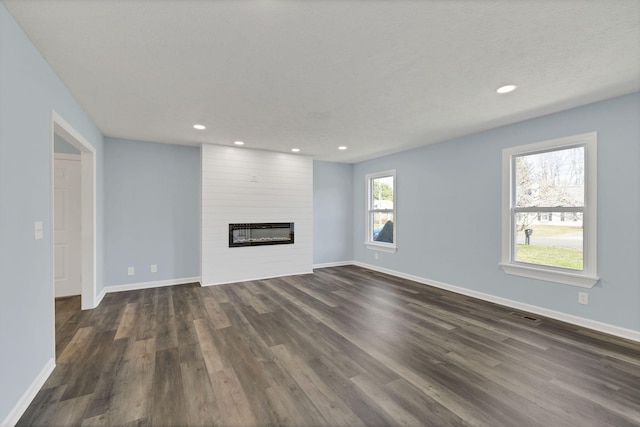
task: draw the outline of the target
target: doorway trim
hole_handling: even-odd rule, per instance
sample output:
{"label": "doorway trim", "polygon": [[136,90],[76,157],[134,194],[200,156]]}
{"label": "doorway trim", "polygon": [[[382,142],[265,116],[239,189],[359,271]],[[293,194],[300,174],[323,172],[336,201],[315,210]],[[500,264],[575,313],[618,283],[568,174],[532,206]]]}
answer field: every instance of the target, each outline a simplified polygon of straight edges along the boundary
{"label": "doorway trim", "polygon": [[[54,110],[52,110],[51,117],[50,150],[50,178],[51,224],[54,224],[54,136],[58,135],[80,151],[81,197],[81,269],[82,273],[81,284],[81,310],[92,309],[97,306],[96,293],[96,171],[96,150],[89,142]],[[51,252],[52,264],[51,277],[52,295],[55,295],[55,281],[54,238],[52,229],[51,234]]]}

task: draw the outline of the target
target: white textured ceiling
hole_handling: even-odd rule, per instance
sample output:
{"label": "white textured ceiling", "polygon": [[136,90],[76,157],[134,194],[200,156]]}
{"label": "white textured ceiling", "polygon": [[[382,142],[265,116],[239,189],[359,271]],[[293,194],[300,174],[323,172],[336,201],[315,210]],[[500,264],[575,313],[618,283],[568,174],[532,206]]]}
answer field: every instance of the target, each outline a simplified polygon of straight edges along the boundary
{"label": "white textured ceiling", "polygon": [[[451,138],[640,90],[640,0],[558,0],[346,1],[66,0],[3,0],[38,49],[106,136],[180,144],[210,143],[227,145],[241,139],[248,147],[288,152],[294,146],[320,160],[352,162]],[[513,82],[520,88],[509,95],[496,95],[495,88]],[[193,123],[205,123],[206,131],[193,130]],[[337,151],[339,145],[349,146],[347,151]]]}

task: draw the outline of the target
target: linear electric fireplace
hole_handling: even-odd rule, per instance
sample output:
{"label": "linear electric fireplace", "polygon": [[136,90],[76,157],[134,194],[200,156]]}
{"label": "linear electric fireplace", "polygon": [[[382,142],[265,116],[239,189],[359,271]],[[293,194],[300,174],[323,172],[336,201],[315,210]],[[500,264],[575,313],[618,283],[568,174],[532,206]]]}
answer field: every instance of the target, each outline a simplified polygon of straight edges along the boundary
{"label": "linear electric fireplace", "polygon": [[287,222],[285,223],[249,223],[229,224],[229,247],[256,246],[263,245],[294,244],[294,222]]}

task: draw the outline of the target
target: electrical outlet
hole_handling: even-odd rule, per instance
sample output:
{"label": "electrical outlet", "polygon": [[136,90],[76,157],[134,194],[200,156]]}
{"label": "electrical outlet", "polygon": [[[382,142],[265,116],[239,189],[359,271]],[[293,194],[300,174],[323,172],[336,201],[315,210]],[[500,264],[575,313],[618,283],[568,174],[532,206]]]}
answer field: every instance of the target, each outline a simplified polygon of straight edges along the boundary
{"label": "electrical outlet", "polygon": [[157,267],[158,266],[154,264],[152,265],[151,265],[150,269],[152,273],[156,273],[158,271]]}
{"label": "electrical outlet", "polygon": [[579,292],[578,295],[578,302],[579,304],[588,305],[589,302],[588,301],[589,294],[585,292]]}
{"label": "electrical outlet", "polygon": [[34,238],[35,240],[39,240],[43,239],[43,222],[41,221],[39,221],[34,223]]}
{"label": "electrical outlet", "polygon": [[128,275],[130,276],[134,275],[134,267],[128,267]]}
{"label": "electrical outlet", "polygon": [[379,259],[379,254],[376,252],[374,256],[374,257],[376,260]]}

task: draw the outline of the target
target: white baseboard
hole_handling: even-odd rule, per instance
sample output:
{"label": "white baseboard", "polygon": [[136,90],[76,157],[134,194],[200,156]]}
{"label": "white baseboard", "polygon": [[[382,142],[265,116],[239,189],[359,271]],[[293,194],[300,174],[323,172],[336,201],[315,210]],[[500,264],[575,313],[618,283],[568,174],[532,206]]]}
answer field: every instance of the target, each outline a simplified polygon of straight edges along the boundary
{"label": "white baseboard", "polygon": [[640,331],[633,330],[585,318],[516,301],[492,295],[445,283],[372,265],[356,261],[351,264],[356,265],[361,267],[380,272],[453,292],[520,310],[525,311],[568,323],[638,342],[640,342]]}
{"label": "white baseboard", "polygon": [[145,289],[169,286],[191,283],[200,282],[200,277],[187,277],[189,278],[167,279],[169,280],[155,281],[143,282],[128,284],[105,286],[101,293],[100,302],[105,293],[109,293],[127,291]]}
{"label": "white baseboard", "polygon": [[335,267],[350,265],[354,265],[354,261],[339,261],[337,262],[331,262],[327,263],[313,264],[313,269],[318,269],[322,268]]}
{"label": "white baseboard", "polygon": [[1,427],[10,427],[15,426],[44,384],[55,368],[55,358],[50,358],[40,372],[9,413],[0,424]]}
{"label": "white baseboard", "polygon": [[106,289],[104,286],[100,293],[96,296],[94,306],[94,308],[98,307],[102,300],[106,294]]}

